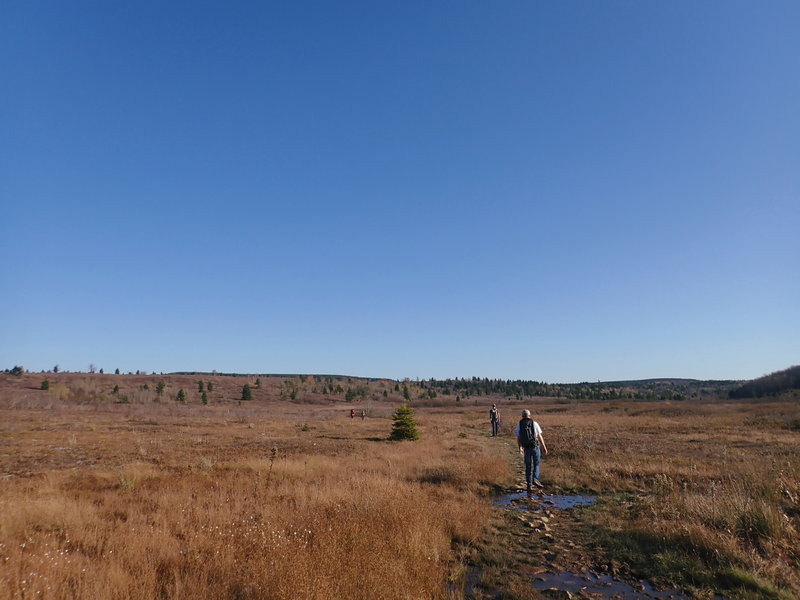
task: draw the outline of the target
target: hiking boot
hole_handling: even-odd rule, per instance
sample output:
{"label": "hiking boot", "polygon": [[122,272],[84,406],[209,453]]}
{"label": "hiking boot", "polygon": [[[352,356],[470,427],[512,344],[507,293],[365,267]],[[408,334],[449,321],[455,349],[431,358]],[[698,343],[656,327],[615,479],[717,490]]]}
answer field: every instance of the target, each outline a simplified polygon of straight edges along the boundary
{"label": "hiking boot", "polygon": [[533,483],[538,487],[540,488],[544,488],[544,486],[538,479],[534,479]]}

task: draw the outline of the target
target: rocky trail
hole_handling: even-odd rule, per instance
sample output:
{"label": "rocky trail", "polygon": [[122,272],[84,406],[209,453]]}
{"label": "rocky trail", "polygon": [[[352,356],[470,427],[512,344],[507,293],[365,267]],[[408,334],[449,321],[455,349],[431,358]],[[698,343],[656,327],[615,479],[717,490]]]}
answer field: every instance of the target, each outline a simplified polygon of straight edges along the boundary
{"label": "rocky trail", "polygon": [[[624,566],[614,561],[604,564],[595,564],[583,522],[586,509],[590,510],[601,499],[547,486],[528,497],[522,484],[506,491],[494,499],[496,518],[465,578],[463,597],[469,600],[543,598],[570,599],[574,598],[611,599],[662,599],[687,600],[693,596],[679,590],[656,590],[648,581],[637,581],[625,572]],[[518,482],[524,480],[524,470],[520,460],[515,467]]]}

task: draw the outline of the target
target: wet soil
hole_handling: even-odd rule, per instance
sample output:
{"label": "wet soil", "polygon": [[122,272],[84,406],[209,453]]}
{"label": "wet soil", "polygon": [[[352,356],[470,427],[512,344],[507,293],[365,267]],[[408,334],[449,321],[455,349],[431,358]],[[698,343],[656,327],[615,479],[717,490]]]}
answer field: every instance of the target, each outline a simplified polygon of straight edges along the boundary
{"label": "wet soil", "polygon": [[640,582],[633,584],[617,580],[608,575],[599,575],[591,572],[578,574],[567,572],[545,573],[533,578],[533,587],[542,592],[548,597],[611,598],[622,600],[647,599],[662,599],[687,600],[692,597],[674,590],[666,591],[657,591],[648,582]]}
{"label": "wet soil", "polygon": [[463,597],[468,600],[558,598],[631,599],[635,598],[688,600],[692,596],[679,590],[657,590],[648,581],[638,581],[621,564],[614,561],[598,563],[586,531],[585,511],[594,510],[597,504],[614,500],[548,486],[528,495],[523,486],[502,491],[492,502],[498,509],[492,526],[480,544],[465,577]]}
{"label": "wet soil", "polygon": [[[678,590],[658,591],[649,582],[633,580],[618,563],[595,564],[582,529],[583,512],[598,503],[598,496],[545,489],[529,496],[523,488],[513,488],[494,498],[493,503],[499,509],[493,528],[484,544],[482,555],[467,572],[463,597],[472,600],[491,598],[563,598],[626,599],[641,598],[687,600],[692,596]],[[520,584],[528,588],[529,593],[520,592]],[[512,593],[508,586],[516,588]]]}
{"label": "wet soil", "polygon": [[495,506],[520,510],[544,510],[557,509],[564,510],[582,506],[589,506],[597,503],[597,497],[592,495],[531,493],[530,497],[523,489],[501,495],[492,501]]}

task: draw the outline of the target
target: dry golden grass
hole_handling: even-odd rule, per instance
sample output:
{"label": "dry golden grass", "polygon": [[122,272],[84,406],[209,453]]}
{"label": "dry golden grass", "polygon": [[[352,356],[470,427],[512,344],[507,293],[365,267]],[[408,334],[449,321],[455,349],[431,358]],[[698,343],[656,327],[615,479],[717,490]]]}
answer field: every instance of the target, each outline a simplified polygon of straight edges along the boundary
{"label": "dry golden grass", "polygon": [[385,440],[391,427],[391,406],[376,407],[366,421],[348,419],[349,406],[299,405],[280,402],[202,406],[169,403],[113,404],[100,400],[91,405],[45,393],[24,397],[17,391],[2,401],[0,512],[0,598],[448,598],[447,578],[461,569],[452,550],[455,543],[466,543],[480,533],[490,509],[485,489],[509,477],[502,446],[488,446],[450,416],[417,414],[424,439],[417,443],[391,443]]}
{"label": "dry golden grass", "polygon": [[[215,377],[209,406],[200,405],[196,376],[95,376],[49,373],[50,391],[39,391],[40,375],[0,378],[0,598],[458,598],[446,583],[465,572],[457,557],[486,529],[491,509],[485,493],[494,486],[511,482],[509,466],[516,461],[511,434],[519,405],[497,397],[446,404],[442,399],[416,411],[422,439],[416,443],[387,443],[393,411],[402,399],[390,382],[351,383],[366,388],[352,405],[321,394],[322,380],[263,379],[251,403],[239,403],[242,384],[256,378]],[[730,597],[797,598],[800,592],[800,409],[797,402],[578,403],[555,399],[525,401],[543,427],[550,454],[544,461],[541,479],[553,489],[591,491],[601,496],[597,509],[585,512],[587,543],[598,565],[613,560],[634,576],[694,589],[700,597],[721,589]],[[490,439],[486,410],[493,400],[503,409],[503,438]],[[348,418],[350,407],[369,412],[366,420]],[[173,401],[178,388],[189,392],[186,404]],[[154,385],[163,378],[167,389],[160,399]],[[288,402],[287,390],[298,390],[296,402]]]}
{"label": "dry golden grass", "polygon": [[800,434],[790,427],[800,413],[798,403],[717,403],[694,406],[687,403],[623,405],[609,412],[608,406],[581,405],[568,412],[540,416],[549,426],[547,441],[556,451],[546,464],[546,477],[563,487],[593,490],[603,495],[618,494],[634,499],[623,512],[610,498],[604,502],[608,510],[596,512],[600,543],[609,555],[620,552],[629,563],[638,562],[639,576],[661,577],[676,583],[716,589],[739,589],[745,597],[798,597],[800,585]]}

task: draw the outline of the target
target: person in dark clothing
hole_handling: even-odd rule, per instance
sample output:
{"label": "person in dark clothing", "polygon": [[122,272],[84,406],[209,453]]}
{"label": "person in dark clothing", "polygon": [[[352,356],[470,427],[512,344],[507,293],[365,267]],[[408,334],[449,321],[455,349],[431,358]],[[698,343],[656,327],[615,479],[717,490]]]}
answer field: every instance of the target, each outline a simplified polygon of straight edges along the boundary
{"label": "person in dark clothing", "polygon": [[521,412],[522,418],[515,430],[520,453],[524,458],[527,491],[530,496],[532,484],[540,488],[544,487],[539,479],[542,451],[547,455],[548,451],[542,435],[542,430],[539,424],[530,418],[530,411],[526,409]]}
{"label": "person in dark clothing", "polygon": [[500,422],[499,411],[496,406],[496,404],[492,404],[492,407],[489,412],[490,420],[492,428],[492,436],[496,436],[499,434],[500,426]]}

